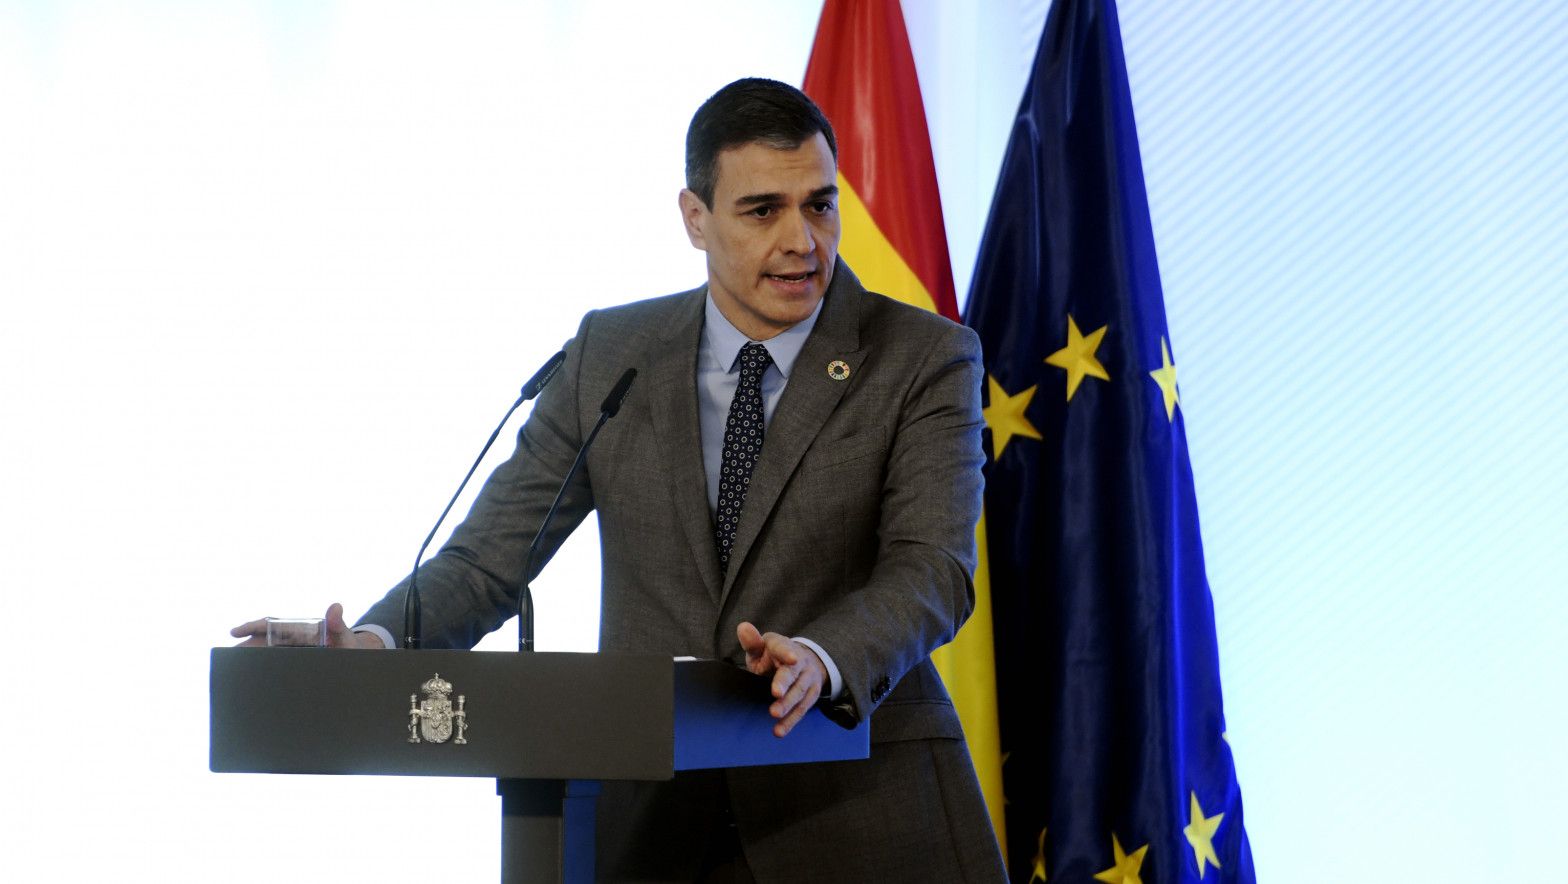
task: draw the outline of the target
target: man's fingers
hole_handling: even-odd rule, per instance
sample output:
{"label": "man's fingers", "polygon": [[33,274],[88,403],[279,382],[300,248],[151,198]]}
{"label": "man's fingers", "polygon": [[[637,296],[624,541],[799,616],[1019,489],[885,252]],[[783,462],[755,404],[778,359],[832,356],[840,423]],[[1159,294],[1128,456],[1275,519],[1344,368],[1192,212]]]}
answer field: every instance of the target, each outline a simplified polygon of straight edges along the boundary
{"label": "man's fingers", "polygon": [[788,692],[800,679],[800,672],[795,667],[781,667],[776,670],[771,687],[772,692],[775,697],[784,698]]}
{"label": "man's fingers", "polygon": [[351,645],[353,636],[344,620],[342,604],[333,602],[327,609],[324,616],[327,633],[327,642],[329,646],[340,647]]}
{"label": "man's fingers", "polygon": [[769,707],[770,715],[778,720],[773,729],[775,736],[781,738],[790,733],[821,696],[826,677],[826,670],[815,652],[805,654],[803,646],[786,636],[771,632],[763,634],[751,622],[742,622],[737,627],[737,637],[747,656],[746,667],[755,674],[773,673],[770,689],[776,699]]}
{"label": "man's fingers", "polygon": [[769,633],[764,636],[768,653],[781,665],[793,666],[800,661],[793,640],[776,633]]}
{"label": "man's fingers", "polygon": [[246,639],[235,646],[240,647],[252,647],[265,646],[267,642],[266,620],[264,618],[250,621],[230,629],[230,636],[238,638]]}
{"label": "man's fingers", "polygon": [[761,653],[765,646],[762,635],[753,624],[748,621],[740,623],[737,627],[737,638],[748,655]]}
{"label": "man's fingers", "polygon": [[[775,695],[780,698],[770,705],[769,713],[780,720],[774,729],[775,734],[781,737],[788,733],[821,696],[822,680],[820,672],[816,668],[792,667],[780,670],[780,675],[775,677],[774,683]],[[779,690],[787,680],[788,690]],[[788,672],[787,679],[782,677]]]}
{"label": "man's fingers", "polygon": [[231,629],[229,634],[233,637],[239,637],[254,636],[258,635],[265,636],[266,630],[266,618],[261,618],[244,623]]}
{"label": "man's fingers", "polygon": [[774,726],[773,731],[776,737],[782,738],[789,733],[811,708],[811,704],[799,702],[789,714]]}
{"label": "man's fingers", "polygon": [[780,698],[770,706],[770,713],[776,718],[784,718],[801,708],[809,708],[814,701],[811,678],[801,677],[796,679],[786,692],[777,692],[778,680],[775,679],[776,695]]}
{"label": "man's fingers", "polygon": [[757,628],[749,622],[743,622],[737,626],[737,638],[746,654],[746,667],[754,674],[762,675],[772,670],[773,665],[766,652],[766,643]]}
{"label": "man's fingers", "polygon": [[799,722],[806,711],[805,707],[801,707],[785,719],[776,724],[773,729],[774,735],[779,738],[787,736]]}

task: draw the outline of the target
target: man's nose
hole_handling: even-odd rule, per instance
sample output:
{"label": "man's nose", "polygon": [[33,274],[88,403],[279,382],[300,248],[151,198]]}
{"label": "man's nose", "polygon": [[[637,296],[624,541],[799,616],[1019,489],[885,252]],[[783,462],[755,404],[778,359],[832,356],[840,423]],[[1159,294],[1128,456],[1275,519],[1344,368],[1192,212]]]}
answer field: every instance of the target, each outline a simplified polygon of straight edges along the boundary
{"label": "man's nose", "polygon": [[796,254],[809,254],[815,249],[815,241],[809,220],[802,214],[795,214],[795,220],[785,224],[781,234],[780,248],[787,253]]}

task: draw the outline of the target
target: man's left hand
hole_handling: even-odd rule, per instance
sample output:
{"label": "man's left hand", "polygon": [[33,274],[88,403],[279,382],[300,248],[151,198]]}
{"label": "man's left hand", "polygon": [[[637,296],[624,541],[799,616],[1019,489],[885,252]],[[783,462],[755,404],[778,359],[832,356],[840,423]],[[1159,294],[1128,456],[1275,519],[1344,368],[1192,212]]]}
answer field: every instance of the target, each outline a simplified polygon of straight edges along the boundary
{"label": "man's left hand", "polygon": [[776,721],[773,732],[776,737],[784,737],[817,702],[828,679],[827,671],[820,659],[809,647],[777,633],[761,633],[751,622],[742,622],[737,629],[737,637],[746,654],[746,667],[754,674],[773,675],[771,690],[775,699],[768,709]]}

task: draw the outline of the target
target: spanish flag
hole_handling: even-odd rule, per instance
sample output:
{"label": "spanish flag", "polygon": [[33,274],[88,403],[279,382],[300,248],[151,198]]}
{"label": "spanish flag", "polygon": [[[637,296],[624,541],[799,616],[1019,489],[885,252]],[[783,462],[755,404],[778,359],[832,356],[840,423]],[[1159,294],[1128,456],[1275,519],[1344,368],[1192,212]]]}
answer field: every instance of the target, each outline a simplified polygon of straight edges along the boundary
{"label": "spanish flag", "polygon": [[[920,88],[898,0],[827,0],[823,8],[803,88],[834,124],[839,150],[838,183],[843,234],[840,252],[867,288],[959,320],[938,188]],[[933,655],[957,707],[998,838],[1004,843],[992,619],[983,518],[978,530],[979,562],[975,578],[976,608],[954,641]]]}

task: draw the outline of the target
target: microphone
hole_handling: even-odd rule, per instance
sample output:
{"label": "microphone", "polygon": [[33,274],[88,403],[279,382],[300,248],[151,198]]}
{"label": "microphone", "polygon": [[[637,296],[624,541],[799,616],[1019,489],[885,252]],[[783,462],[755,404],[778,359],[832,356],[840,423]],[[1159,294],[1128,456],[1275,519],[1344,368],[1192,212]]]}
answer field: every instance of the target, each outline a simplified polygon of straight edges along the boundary
{"label": "microphone", "polygon": [[522,587],[519,595],[517,612],[519,633],[518,652],[532,652],[534,648],[534,611],[530,585],[532,565],[540,543],[562,500],[566,490],[598,434],[607,421],[618,413],[637,374],[636,369],[627,369],[619,378],[603,401],[598,419],[580,448],[530,545],[525,558]]}
{"label": "microphone", "polygon": [[610,418],[616,416],[637,374],[636,369],[628,369],[617,381],[610,391],[601,405],[601,415],[600,426]]}
{"label": "microphone", "polygon": [[487,441],[418,551],[405,595],[404,626],[404,648],[417,649],[421,647],[421,609],[417,586],[417,574],[423,556],[440,526],[510,417],[521,404],[536,397],[555,375],[565,360],[565,351],[554,353],[522,387],[519,397],[510,407]]}
{"label": "microphone", "polygon": [[520,401],[528,401],[536,397],[556,374],[566,357],[564,349],[551,356],[523,386],[520,393]]}

